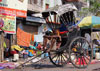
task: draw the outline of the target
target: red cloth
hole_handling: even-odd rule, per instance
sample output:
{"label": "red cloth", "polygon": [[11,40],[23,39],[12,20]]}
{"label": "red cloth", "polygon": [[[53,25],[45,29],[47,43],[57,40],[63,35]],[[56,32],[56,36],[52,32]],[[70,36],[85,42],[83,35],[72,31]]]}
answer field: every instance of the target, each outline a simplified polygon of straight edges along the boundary
{"label": "red cloth", "polygon": [[[88,60],[89,59],[89,56],[87,60],[86,58],[82,57],[82,59],[81,58],[78,58],[78,62],[76,62],[77,63],[77,65],[80,65],[80,64],[83,65],[83,64],[86,65],[86,61],[88,63],[90,61]],[[84,60],[82,61],[82,60]],[[77,60],[76,60],[77,61]]]}
{"label": "red cloth", "polygon": [[34,41],[34,34],[32,34],[32,41]]}
{"label": "red cloth", "polygon": [[11,51],[11,54],[18,54],[17,51]]}

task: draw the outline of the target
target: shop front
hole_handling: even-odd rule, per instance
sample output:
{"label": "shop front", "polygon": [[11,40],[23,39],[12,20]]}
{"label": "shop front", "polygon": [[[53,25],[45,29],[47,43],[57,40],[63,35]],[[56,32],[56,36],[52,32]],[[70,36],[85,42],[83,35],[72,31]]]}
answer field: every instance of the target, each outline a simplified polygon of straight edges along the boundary
{"label": "shop front", "polygon": [[[26,19],[26,26],[27,24],[26,29],[27,27],[31,28],[26,31],[30,30],[32,33],[37,34],[38,34],[38,29],[44,22],[45,24],[45,20],[42,18],[38,17],[28,16]],[[32,27],[33,27],[33,28],[32,29]]]}
{"label": "shop front", "polygon": [[[24,1],[16,0],[15,2],[12,0],[1,0],[0,3],[0,26],[2,26],[2,28],[0,28],[0,52],[1,50],[0,55],[0,62],[4,60],[4,57],[8,58],[10,54],[10,52],[9,52],[11,49],[11,45],[15,44],[16,37],[15,39],[16,31],[16,20],[17,22],[16,17],[25,18],[26,18],[27,14],[27,4],[28,0],[22,0]],[[1,25],[2,24],[4,25]]]}

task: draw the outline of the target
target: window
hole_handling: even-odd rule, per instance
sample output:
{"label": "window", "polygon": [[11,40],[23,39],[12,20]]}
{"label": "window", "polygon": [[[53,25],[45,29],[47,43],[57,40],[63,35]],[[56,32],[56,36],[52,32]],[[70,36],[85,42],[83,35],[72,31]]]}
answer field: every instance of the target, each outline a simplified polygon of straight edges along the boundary
{"label": "window", "polygon": [[49,7],[49,4],[46,4],[46,9],[50,8]]}
{"label": "window", "polygon": [[38,5],[41,6],[43,5],[43,0],[38,0]]}
{"label": "window", "polygon": [[28,4],[30,4],[30,0],[28,0]]}
{"label": "window", "polygon": [[34,4],[37,4],[37,0],[34,0]]}
{"label": "window", "polygon": [[64,5],[66,2],[76,2],[80,0],[61,0]]}
{"label": "window", "polygon": [[37,0],[37,4],[38,6],[42,6],[42,0]]}
{"label": "window", "polygon": [[32,4],[32,0],[28,0],[28,4]]}
{"label": "window", "polygon": [[43,4],[43,0],[28,0],[28,4],[37,4],[38,6],[42,6]]}
{"label": "window", "polygon": [[43,0],[41,0],[41,6],[43,6]]}

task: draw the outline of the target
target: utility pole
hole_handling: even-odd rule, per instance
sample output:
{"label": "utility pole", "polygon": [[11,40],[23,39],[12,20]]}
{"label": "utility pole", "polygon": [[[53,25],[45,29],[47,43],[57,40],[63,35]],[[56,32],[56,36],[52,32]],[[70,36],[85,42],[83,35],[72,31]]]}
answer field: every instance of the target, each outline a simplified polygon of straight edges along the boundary
{"label": "utility pole", "polygon": [[3,45],[4,41],[4,32],[1,31],[0,34],[0,61],[1,63],[4,59],[4,49]]}

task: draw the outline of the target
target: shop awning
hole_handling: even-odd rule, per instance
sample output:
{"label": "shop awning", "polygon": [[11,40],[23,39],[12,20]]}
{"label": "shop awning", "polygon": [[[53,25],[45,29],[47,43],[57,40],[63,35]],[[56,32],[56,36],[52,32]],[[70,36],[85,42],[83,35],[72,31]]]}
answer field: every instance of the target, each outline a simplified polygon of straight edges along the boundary
{"label": "shop awning", "polygon": [[39,17],[27,16],[26,21],[34,22],[41,23],[46,23],[44,19]]}

